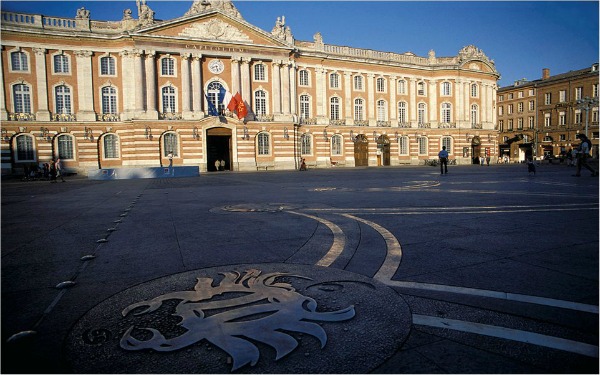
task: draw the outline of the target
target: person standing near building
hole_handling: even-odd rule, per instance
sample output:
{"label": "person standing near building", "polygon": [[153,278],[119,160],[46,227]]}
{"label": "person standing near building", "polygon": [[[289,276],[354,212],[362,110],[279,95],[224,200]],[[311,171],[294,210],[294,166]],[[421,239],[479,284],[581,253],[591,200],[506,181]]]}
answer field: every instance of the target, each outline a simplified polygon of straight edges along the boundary
{"label": "person standing near building", "polygon": [[64,182],[65,182],[64,175],[63,177],[63,172],[62,163],[60,158],[57,158],[56,162],[55,163],[56,176],[57,178],[60,177],[61,181]]}
{"label": "person standing near building", "polygon": [[591,176],[598,176],[598,171],[594,170],[592,167],[587,164],[587,160],[590,156],[591,142],[586,135],[582,134],[577,134],[576,138],[580,138],[581,142],[578,148],[577,157],[577,170],[575,175],[572,176],[580,177],[581,168],[584,167],[592,172]]}
{"label": "person standing near building", "polygon": [[169,152],[167,156],[169,161],[169,168],[171,168],[173,164],[173,152]]}
{"label": "person standing near building", "polygon": [[448,164],[448,153],[446,149],[446,146],[442,146],[442,149],[438,154],[439,159],[440,163],[441,174],[448,173],[447,162]]}

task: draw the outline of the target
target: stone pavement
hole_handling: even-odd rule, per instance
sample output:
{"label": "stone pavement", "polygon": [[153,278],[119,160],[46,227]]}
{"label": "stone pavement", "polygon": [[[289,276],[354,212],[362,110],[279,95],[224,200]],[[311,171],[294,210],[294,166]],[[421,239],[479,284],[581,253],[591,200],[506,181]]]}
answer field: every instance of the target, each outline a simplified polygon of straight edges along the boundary
{"label": "stone pavement", "polygon": [[525,165],[451,166],[447,176],[434,167],[335,168],[302,172],[215,172],[189,178],[94,181],[74,176],[65,183],[2,181],[2,373],[598,373],[599,178],[571,177],[573,169],[560,165],[539,166],[537,176],[529,176]]}

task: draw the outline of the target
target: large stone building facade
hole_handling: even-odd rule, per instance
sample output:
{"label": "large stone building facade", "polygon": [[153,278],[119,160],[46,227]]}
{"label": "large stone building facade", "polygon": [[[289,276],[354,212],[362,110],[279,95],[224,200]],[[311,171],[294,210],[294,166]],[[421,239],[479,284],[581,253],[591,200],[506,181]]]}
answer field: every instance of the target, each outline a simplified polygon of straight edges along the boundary
{"label": "large stone building facade", "polygon": [[[194,1],[187,13],[179,18],[159,21],[144,0],[137,1],[137,19],[124,9],[122,21],[93,21],[85,8],[78,9],[74,18],[2,12],[0,111],[2,123],[2,174],[19,173],[27,164],[40,164],[60,157],[67,169],[85,175],[92,169],[158,166],[168,164],[167,156],[172,153],[174,166],[197,166],[201,172],[215,170],[215,160],[224,160],[226,170],[295,169],[304,158],[309,167],[416,165],[435,158],[444,144],[457,164],[467,164],[480,155],[497,156],[496,99],[498,74],[493,61],[475,46],[466,46],[453,57],[437,57],[433,50],[425,57],[326,44],[318,32],[312,41],[296,41],[284,17],[278,18],[270,33],[247,23],[231,1]],[[234,94],[239,93],[249,113],[242,118],[222,107],[219,93],[224,90]],[[220,115],[214,116],[210,106],[216,107]]]}
{"label": "large stone building facade", "polygon": [[533,81],[521,80],[517,81],[511,86],[498,88],[498,113],[499,153],[501,157],[507,156],[512,162],[520,162],[534,158],[557,158],[578,146],[580,142],[575,136],[580,133],[587,135],[593,143],[592,156],[598,157],[599,126],[598,99],[599,75],[597,63],[589,67],[551,76],[549,69],[543,69],[541,78]]}

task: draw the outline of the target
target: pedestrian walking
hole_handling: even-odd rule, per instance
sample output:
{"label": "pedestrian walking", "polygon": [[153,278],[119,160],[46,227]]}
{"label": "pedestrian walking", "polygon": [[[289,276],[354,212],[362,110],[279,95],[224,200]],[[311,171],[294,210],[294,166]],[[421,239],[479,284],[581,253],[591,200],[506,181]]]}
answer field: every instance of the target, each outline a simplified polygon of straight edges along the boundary
{"label": "pedestrian walking", "polygon": [[169,168],[171,168],[173,164],[173,153],[171,152],[169,152],[167,156],[167,157],[169,161]]}
{"label": "pedestrian walking", "polygon": [[442,149],[438,154],[439,159],[440,163],[441,174],[448,173],[447,162],[448,164],[448,151],[446,150],[446,146],[442,146]]}
{"label": "pedestrian walking", "polygon": [[582,141],[577,149],[577,170],[575,175],[572,176],[580,177],[581,168],[583,167],[587,169],[592,172],[591,176],[598,176],[598,171],[594,170],[592,167],[587,164],[587,160],[590,156],[590,152],[592,143],[585,134],[579,134],[575,137],[578,138]]}
{"label": "pedestrian walking", "polygon": [[64,173],[62,163],[60,158],[57,158],[56,163],[55,161],[56,178],[60,178],[62,182],[66,182],[64,178]]}
{"label": "pedestrian walking", "polygon": [[215,165],[216,171],[219,171],[221,162],[220,161],[218,158],[215,162]]}

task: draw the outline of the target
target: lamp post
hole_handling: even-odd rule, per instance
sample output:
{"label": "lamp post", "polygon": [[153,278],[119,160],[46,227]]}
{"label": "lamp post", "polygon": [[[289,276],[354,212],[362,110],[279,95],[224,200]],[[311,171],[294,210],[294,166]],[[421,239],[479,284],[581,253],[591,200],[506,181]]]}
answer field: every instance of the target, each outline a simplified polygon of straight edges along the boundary
{"label": "lamp post", "polygon": [[589,110],[598,105],[598,98],[596,97],[592,98],[588,97],[585,97],[582,99],[577,100],[577,108],[584,110],[586,112],[585,127],[585,134],[587,138],[588,136],[589,113]]}

